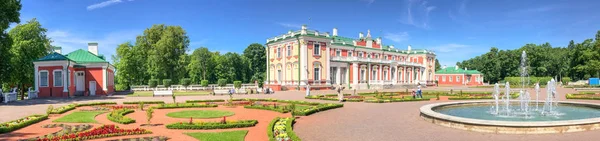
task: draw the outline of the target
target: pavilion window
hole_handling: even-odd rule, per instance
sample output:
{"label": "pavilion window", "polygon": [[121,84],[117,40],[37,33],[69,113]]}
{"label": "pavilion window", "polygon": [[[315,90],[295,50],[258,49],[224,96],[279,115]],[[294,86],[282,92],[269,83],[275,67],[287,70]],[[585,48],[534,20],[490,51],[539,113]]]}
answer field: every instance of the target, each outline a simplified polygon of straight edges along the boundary
{"label": "pavilion window", "polygon": [[62,71],[58,70],[56,71],[54,71],[53,74],[53,86],[56,87],[62,87],[63,85],[63,80]]}
{"label": "pavilion window", "polygon": [[449,82],[453,82],[453,77],[451,76],[449,76]]}
{"label": "pavilion window", "polygon": [[353,56],[353,52],[352,51],[348,51],[348,55],[346,56],[351,57]]}
{"label": "pavilion window", "polygon": [[337,49],[336,52],[336,56],[341,56],[341,50]]}
{"label": "pavilion window", "polygon": [[446,76],[442,76],[442,82],[446,82]]}
{"label": "pavilion window", "polygon": [[291,56],[292,55],[292,51],[291,46],[288,45],[287,48],[287,56]]}
{"label": "pavilion window", "polygon": [[46,71],[41,71],[40,73],[39,71],[40,79],[40,87],[48,87],[48,82],[49,84],[48,77],[48,72]]}
{"label": "pavilion window", "polygon": [[281,48],[277,48],[277,58],[281,58]]}
{"label": "pavilion window", "polygon": [[313,55],[320,55],[320,45],[318,44],[314,44],[313,53]]}

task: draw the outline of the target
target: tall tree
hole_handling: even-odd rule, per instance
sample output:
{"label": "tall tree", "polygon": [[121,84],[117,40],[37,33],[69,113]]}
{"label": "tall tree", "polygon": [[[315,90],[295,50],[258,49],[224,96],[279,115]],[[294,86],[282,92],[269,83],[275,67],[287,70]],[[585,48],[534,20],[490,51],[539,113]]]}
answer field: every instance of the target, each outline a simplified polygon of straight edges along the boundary
{"label": "tall tree", "polygon": [[435,70],[438,71],[436,70],[441,70],[441,65],[438,60],[439,59],[435,59]]}
{"label": "tall tree", "polygon": [[34,67],[32,62],[48,54],[51,49],[50,40],[46,35],[47,29],[43,28],[39,22],[35,18],[24,24],[19,24],[8,32],[11,38],[13,43],[10,51],[12,55],[10,61],[12,65],[11,66],[10,80],[12,84],[15,84],[21,88],[20,90],[21,100],[24,96],[25,86],[30,86],[33,84],[34,74]]}
{"label": "tall tree", "polygon": [[0,85],[4,84],[8,80],[10,75],[11,75],[10,70],[11,64],[10,66],[10,61],[6,60],[11,60],[11,56],[10,49],[12,45],[12,40],[4,30],[8,29],[11,23],[20,23],[20,11],[22,6],[19,0],[0,0],[0,58],[0,73]]}
{"label": "tall tree", "polygon": [[129,42],[120,44],[117,48],[116,53],[117,54],[112,56],[115,66],[119,70],[116,73],[116,79],[117,85],[117,89],[121,90],[125,89],[129,89],[131,85],[135,84],[141,80],[136,79],[141,79],[139,76],[139,70],[137,70],[141,64],[139,62],[135,62],[138,60],[133,48],[134,46]]}
{"label": "tall tree", "polygon": [[186,53],[190,41],[184,29],[179,26],[166,26],[162,24],[158,25],[154,25],[150,28],[144,31],[144,36],[137,38],[141,41],[136,41],[136,43],[140,43],[141,49],[148,49],[147,55],[148,55],[146,67],[148,74],[151,78],[160,79],[171,79],[175,84],[183,76],[185,76],[185,67],[189,64],[184,64],[186,57],[185,51]]}
{"label": "tall tree", "polygon": [[250,79],[251,82],[256,81],[260,82],[264,81],[265,76],[263,75],[266,71],[266,50],[264,46],[260,44],[256,43],[252,43],[254,44],[250,44],[244,51],[243,54],[248,60],[249,65],[250,69],[249,74],[251,78]]}
{"label": "tall tree", "polygon": [[[190,79],[191,77],[192,82],[199,83],[201,79],[202,80],[208,80],[208,78],[206,78],[211,76],[209,75],[215,71],[211,68],[214,68],[215,63],[213,59],[212,60],[213,54],[205,47],[201,47],[194,50],[190,57],[190,62],[188,66],[189,73]],[[208,74],[209,76],[206,75]]]}

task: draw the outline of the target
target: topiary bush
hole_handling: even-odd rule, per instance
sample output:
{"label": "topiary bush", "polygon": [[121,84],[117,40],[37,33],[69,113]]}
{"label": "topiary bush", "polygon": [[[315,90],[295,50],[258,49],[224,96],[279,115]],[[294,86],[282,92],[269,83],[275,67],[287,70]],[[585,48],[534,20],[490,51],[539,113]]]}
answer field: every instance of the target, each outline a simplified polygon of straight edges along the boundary
{"label": "topiary bush", "polygon": [[178,122],[167,125],[166,124],[166,128],[171,129],[221,129],[238,128],[251,127],[255,126],[258,122],[257,120],[239,120],[235,121],[226,121],[225,123],[221,122],[205,122],[191,123],[193,124]]}
{"label": "topiary bush", "polygon": [[207,87],[209,83],[209,81],[207,80],[201,80],[200,85],[203,87]]}
{"label": "topiary bush", "polygon": [[118,109],[120,110],[115,110],[110,113],[107,115],[107,119],[109,119],[111,121],[122,124],[126,124],[135,123],[135,120],[131,118],[123,116],[125,115],[134,112],[134,110],[130,109]]}
{"label": "topiary bush", "polygon": [[217,81],[218,86],[222,87],[225,86],[226,86],[227,82],[227,80],[225,79],[218,79],[218,83]]}
{"label": "topiary bush", "polygon": [[182,85],[185,87],[188,87],[191,83],[191,79],[189,78],[183,78],[180,83]]}
{"label": "topiary bush", "polygon": [[166,87],[170,87],[172,85],[171,81],[172,83],[171,79],[163,79],[162,83],[163,81],[163,86]]}
{"label": "topiary bush", "polygon": [[154,88],[156,88],[158,84],[158,81],[160,80],[156,79],[150,79],[148,83],[149,87]]}
{"label": "topiary bush", "polygon": [[233,83],[235,88],[239,89],[240,87],[241,89],[242,82],[240,81],[234,81]]}

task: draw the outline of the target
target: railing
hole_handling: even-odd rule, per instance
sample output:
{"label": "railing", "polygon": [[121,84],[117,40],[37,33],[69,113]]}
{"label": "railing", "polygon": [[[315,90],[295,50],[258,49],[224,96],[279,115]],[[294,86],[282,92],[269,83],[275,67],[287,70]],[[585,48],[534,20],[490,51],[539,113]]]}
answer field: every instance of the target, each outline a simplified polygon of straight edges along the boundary
{"label": "railing", "polygon": [[394,62],[395,62],[399,65],[411,66],[422,67],[426,67],[422,64],[419,64],[414,62],[410,62],[398,61],[389,60],[373,58],[358,57],[354,56],[350,57],[338,56],[334,56],[330,59],[333,61],[340,61],[353,62],[357,61],[362,62],[381,63],[386,64],[390,64]]}
{"label": "railing", "polygon": [[323,85],[330,84],[330,82],[329,84],[330,80],[312,80],[307,82],[311,85]]}

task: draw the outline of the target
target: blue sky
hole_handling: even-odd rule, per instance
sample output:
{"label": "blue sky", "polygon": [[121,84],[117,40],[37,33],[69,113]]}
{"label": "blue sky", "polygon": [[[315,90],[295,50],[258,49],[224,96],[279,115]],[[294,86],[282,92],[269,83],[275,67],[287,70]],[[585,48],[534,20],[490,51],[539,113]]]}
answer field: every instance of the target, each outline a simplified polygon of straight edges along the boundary
{"label": "blue sky", "polygon": [[383,44],[393,44],[397,48],[406,48],[409,44],[414,48],[435,50],[442,65],[452,66],[457,62],[479,55],[488,51],[490,47],[497,47],[501,49],[516,49],[527,43],[539,44],[548,42],[555,46],[566,46],[571,39],[577,42],[593,37],[600,28],[600,1],[566,0],[546,0],[542,1],[522,0],[390,0],[311,0],[305,1],[291,0],[133,0],[22,0],[21,21],[24,22],[32,18],[37,18],[47,30],[55,45],[63,47],[63,52],[69,52],[78,49],[87,49],[87,42],[98,42],[100,53],[110,56],[115,53],[115,49],[118,44],[128,41],[134,42],[136,36],[142,34],[143,30],[155,24],[180,25],[186,30],[191,40],[190,51],[203,45],[213,51],[241,53],[250,43],[265,43],[266,39],[293,30],[298,30],[302,24],[307,24],[310,29],[331,33],[333,27],[337,27],[341,36],[357,38],[359,32],[366,32],[369,28],[373,37],[383,37]]}

